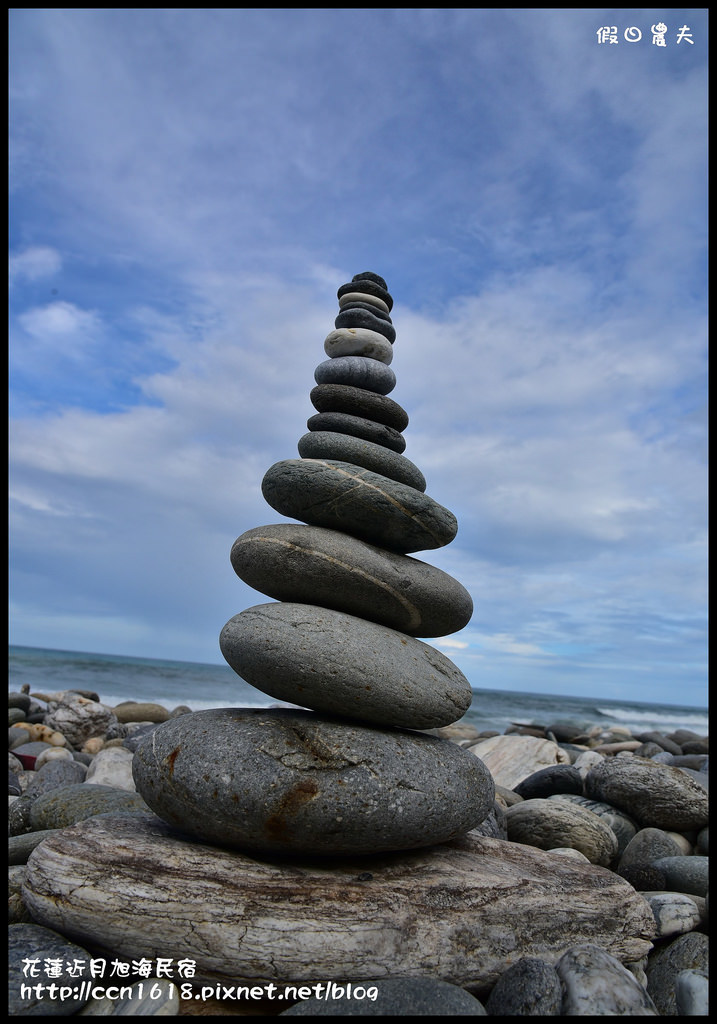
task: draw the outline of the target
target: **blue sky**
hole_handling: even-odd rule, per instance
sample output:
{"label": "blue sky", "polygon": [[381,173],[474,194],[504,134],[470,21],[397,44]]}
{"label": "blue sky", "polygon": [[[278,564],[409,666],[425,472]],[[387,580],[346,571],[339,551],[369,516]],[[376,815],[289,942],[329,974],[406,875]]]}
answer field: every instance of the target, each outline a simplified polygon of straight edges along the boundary
{"label": "blue sky", "polygon": [[[406,454],[426,475],[429,494],[458,517],[458,537],[444,550],[416,554],[457,577],[474,596],[474,619],[458,634],[430,642],[454,660],[474,686],[706,706],[707,571],[706,342],[707,291],[707,9],[10,9],[10,643],[33,646],[220,663],[218,632],[231,615],[267,599],[238,581],[228,560],[231,544],[244,530],[282,520],[262,499],[260,481],[273,462],[292,457],[313,409],[308,397],[337,309],[336,288],[364,269],[383,275],[394,298],[396,399],[410,415]],[[602,26],[617,28],[617,44],[597,41]],[[665,47],[652,42],[661,24]]]}

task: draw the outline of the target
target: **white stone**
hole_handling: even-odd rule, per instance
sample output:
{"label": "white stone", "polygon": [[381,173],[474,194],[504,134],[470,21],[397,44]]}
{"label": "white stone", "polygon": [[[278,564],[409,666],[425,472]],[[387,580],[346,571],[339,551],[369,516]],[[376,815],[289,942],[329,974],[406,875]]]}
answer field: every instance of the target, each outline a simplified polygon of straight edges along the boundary
{"label": "white stone", "polygon": [[88,768],[84,784],[105,785],[128,791],[136,791],[136,786],[132,775],[133,753],[124,747],[117,746],[103,748],[94,757]]}

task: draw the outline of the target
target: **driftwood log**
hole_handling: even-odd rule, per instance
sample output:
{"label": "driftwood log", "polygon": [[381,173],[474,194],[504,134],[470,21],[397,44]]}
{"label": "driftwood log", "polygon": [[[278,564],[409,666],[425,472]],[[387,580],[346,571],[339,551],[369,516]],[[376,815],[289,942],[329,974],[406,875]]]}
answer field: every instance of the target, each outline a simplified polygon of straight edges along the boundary
{"label": "driftwood log", "polygon": [[625,963],[639,960],[650,951],[655,928],[649,905],[627,882],[608,870],[513,843],[474,835],[425,850],[332,860],[267,861],[191,841],[152,815],[106,815],[85,820],[49,837],[34,850],[28,862],[23,895],[35,921],[70,937],[131,959],[161,957],[194,958],[198,977],[230,979],[238,983],[360,980],[429,975],[477,992],[490,988],[505,969],[522,957],[539,957],[554,963],[571,946],[589,941]]}

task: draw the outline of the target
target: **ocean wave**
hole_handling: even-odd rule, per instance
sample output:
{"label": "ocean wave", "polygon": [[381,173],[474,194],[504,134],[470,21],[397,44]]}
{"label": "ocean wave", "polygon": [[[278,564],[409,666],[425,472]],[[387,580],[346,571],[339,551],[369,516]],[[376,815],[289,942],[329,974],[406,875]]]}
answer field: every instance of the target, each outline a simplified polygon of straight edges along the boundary
{"label": "ocean wave", "polygon": [[678,728],[690,729],[701,734],[708,732],[709,721],[707,712],[703,712],[698,709],[686,710],[676,708],[672,711],[662,710],[658,711],[648,710],[642,711],[627,707],[619,707],[610,706],[595,708],[596,712],[602,717],[611,719],[622,725],[632,724],[646,729],[651,727],[657,730],[662,726],[671,730]]}

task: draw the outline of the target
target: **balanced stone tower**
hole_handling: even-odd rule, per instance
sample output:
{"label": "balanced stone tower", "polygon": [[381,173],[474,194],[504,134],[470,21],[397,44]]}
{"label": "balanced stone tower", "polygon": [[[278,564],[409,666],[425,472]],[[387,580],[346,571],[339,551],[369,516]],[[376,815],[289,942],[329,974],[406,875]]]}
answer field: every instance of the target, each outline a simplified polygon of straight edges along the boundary
{"label": "balanced stone tower", "polygon": [[[300,708],[218,709],[168,721],[136,752],[134,770],[138,790],[158,816],[207,842],[268,855],[363,854],[412,849],[447,842],[482,824],[493,808],[494,782],[484,763],[449,740],[421,732],[454,723],[467,711],[472,697],[469,682],[446,656],[417,637],[445,636],[463,628],[473,614],[471,596],[454,578],[410,554],[450,544],[458,531],[455,516],[426,494],[424,474],[404,456],[407,413],[387,395],[394,389],[392,299],[383,278],[366,271],[338,289],[339,313],[323,347],[328,358],[317,366],[311,400],[317,411],[297,445],[300,458],[276,462],[263,477],[262,492],[270,507],[294,521],[250,529],[235,541],[230,555],[234,570],[244,582],[274,600],[248,608],[231,618],[221,631],[220,646],[227,663],[246,681],[268,695]],[[205,772],[207,749],[217,764],[210,775]]]}

